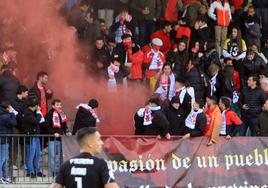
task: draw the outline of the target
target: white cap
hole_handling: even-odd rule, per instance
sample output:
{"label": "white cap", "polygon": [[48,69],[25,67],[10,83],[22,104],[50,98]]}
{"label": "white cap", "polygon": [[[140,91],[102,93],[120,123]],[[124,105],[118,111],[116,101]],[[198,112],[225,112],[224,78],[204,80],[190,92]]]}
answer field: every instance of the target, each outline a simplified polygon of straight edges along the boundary
{"label": "white cap", "polygon": [[152,44],[158,46],[163,46],[163,44],[162,40],[158,38],[154,38],[152,41]]}

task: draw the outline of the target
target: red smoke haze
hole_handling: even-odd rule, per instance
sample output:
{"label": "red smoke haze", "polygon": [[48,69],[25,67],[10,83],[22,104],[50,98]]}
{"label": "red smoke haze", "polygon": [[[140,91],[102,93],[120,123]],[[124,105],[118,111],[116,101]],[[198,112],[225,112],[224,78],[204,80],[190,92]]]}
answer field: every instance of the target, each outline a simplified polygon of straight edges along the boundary
{"label": "red smoke haze", "polygon": [[64,1],[58,0],[0,0],[1,16],[1,37],[4,36],[2,40],[2,45],[8,42],[14,42],[17,53],[18,65],[18,75],[23,83],[32,86],[34,82],[36,73],[41,70],[46,70],[49,74],[49,83],[48,87],[54,91],[54,98],[59,98],[63,100],[65,110],[72,120],[75,116],[76,111],[75,106],[81,103],[86,103],[91,98],[99,99],[100,107],[98,111],[101,121],[99,125],[102,134],[133,134],[133,116],[138,107],[143,106],[147,93],[143,86],[130,86],[127,90],[122,88],[116,93],[109,93],[106,88],[106,80],[99,80],[93,79],[86,75],[84,65],[81,60],[87,49],[79,44],[75,35],[75,30],[67,25],[63,17],[59,15],[59,9]]}

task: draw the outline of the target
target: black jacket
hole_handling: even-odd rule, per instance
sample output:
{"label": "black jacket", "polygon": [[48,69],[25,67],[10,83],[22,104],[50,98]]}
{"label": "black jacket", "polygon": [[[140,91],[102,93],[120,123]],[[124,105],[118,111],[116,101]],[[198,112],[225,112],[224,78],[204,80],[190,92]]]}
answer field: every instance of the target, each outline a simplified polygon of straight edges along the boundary
{"label": "black jacket", "polygon": [[222,68],[222,64],[221,66],[219,55],[217,51],[215,50],[217,49],[212,49],[210,50],[206,50],[208,51],[204,53],[206,54],[200,59],[200,71],[201,69],[204,73],[205,72],[209,69],[208,68],[211,64],[215,64],[219,66],[220,70]]}
{"label": "black jacket", "polygon": [[92,114],[91,112],[86,109],[82,107],[79,107],[79,108],[76,114],[73,130],[73,134],[75,135],[78,130],[85,127],[96,127],[96,119]]}
{"label": "black jacket", "polygon": [[16,97],[16,99],[14,99],[11,103],[11,105],[18,113],[16,117],[17,121],[17,125],[16,128],[20,130],[22,130],[22,119],[23,111],[25,111],[27,107],[25,103],[25,100],[22,100]]}
{"label": "black jacket", "polygon": [[260,114],[262,107],[266,100],[267,99],[265,93],[259,88],[251,89],[247,87],[241,91],[240,100],[241,107],[242,106],[246,104],[247,104],[249,108],[248,110],[243,110],[242,108],[242,116],[252,118],[257,118],[258,114]]}
{"label": "black jacket", "polygon": [[8,101],[10,102],[16,98],[16,91],[20,83],[16,77],[9,71],[5,71],[0,77],[0,101]]}
{"label": "black jacket", "polygon": [[157,136],[160,135],[161,137],[165,137],[169,130],[169,123],[165,115],[165,114],[162,110],[152,111],[153,120],[152,118],[152,124],[148,126],[144,126],[144,135],[153,135]]}
{"label": "black jacket", "polygon": [[268,136],[268,113],[267,111],[263,111],[259,114],[258,118],[258,122],[256,127],[256,131],[258,136]]}
{"label": "black jacket", "polygon": [[[41,93],[37,85],[37,83],[35,83],[35,85],[30,89],[29,94],[29,98],[34,97],[36,97],[38,100],[40,104],[41,100]],[[52,94],[48,94],[47,91],[48,90],[44,87],[46,95],[46,99],[47,109],[48,107],[48,100],[52,98]]]}
{"label": "black jacket", "polygon": [[176,76],[177,77],[184,78],[184,77],[186,70],[185,65],[187,62],[189,57],[189,53],[187,52],[187,48],[185,51],[181,52],[179,52],[179,51],[175,53],[174,72]]}
{"label": "black jacket", "polygon": [[208,79],[206,75],[198,70],[198,69],[194,67],[188,72],[186,72],[185,78],[188,82],[190,86],[194,88],[195,96],[196,99],[204,99],[207,94],[210,87]]}
{"label": "black jacket", "polygon": [[172,135],[184,135],[185,129],[184,123],[185,119],[185,114],[182,107],[181,107],[177,110],[171,105],[170,105],[166,112],[167,118],[169,122],[169,133]]}
{"label": "black jacket", "polygon": [[206,117],[204,113],[201,113],[197,115],[196,119],[195,128],[193,129],[191,129],[187,127],[185,127],[185,134],[190,133],[191,138],[192,137],[203,136],[204,134],[204,133],[206,126]]}
{"label": "black jacket", "polygon": [[[16,118],[14,114],[13,113],[9,113],[8,111],[1,107],[0,108],[0,134],[12,134],[12,128],[16,126]],[[2,137],[1,135],[1,144],[4,144],[8,142],[8,138],[6,137]]]}
{"label": "black jacket", "polygon": [[23,112],[22,123],[22,127],[23,133],[29,135],[33,135],[40,134],[40,125],[41,115],[37,114],[37,113],[32,111],[28,108]]}
{"label": "black jacket", "polygon": [[61,135],[65,135],[68,130],[67,124],[66,122],[62,122],[62,120],[60,116],[59,115],[60,119],[60,122],[61,128],[53,127],[53,116],[54,110],[53,108],[51,109],[50,110],[47,114],[46,113],[45,120],[46,134],[53,135],[56,133],[60,134]]}
{"label": "black jacket", "polygon": [[249,76],[251,75],[255,75],[259,76],[258,75],[265,72],[267,68],[267,65],[260,59],[262,58],[256,57],[252,60],[254,61],[250,61],[246,59],[244,59],[243,63],[242,61],[243,69],[242,78],[246,81]]}

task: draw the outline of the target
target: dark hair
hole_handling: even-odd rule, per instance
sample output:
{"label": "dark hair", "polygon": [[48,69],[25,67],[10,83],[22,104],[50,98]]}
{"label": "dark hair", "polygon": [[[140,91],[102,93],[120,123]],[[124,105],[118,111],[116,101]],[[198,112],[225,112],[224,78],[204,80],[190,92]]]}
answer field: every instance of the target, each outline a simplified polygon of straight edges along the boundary
{"label": "dark hair", "polygon": [[39,73],[38,71],[36,78],[37,80],[42,77],[47,76],[48,76],[48,73],[44,71],[40,71]]}
{"label": "dark hair", "polygon": [[84,143],[85,138],[87,138],[87,137],[92,135],[98,131],[96,127],[85,127],[80,129],[79,129],[76,134],[76,139],[80,147],[82,147]]}
{"label": "dark hair", "polygon": [[91,99],[88,103],[89,106],[94,109],[94,108],[98,108],[99,104],[97,100],[95,99]]}
{"label": "dark hair", "polygon": [[0,107],[5,108],[3,109],[7,109],[9,105],[11,105],[9,101],[3,101],[0,103]]}
{"label": "dark hair", "polygon": [[162,72],[166,66],[169,66],[171,69],[171,65],[167,63],[163,65],[165,66],[162,67]]}
{"label": "dark hair", "polygon": [[197,19],[196,21],[207,22],[207,19],[205,15],[200,15]]}
{"label": "dark hair", "polygon": [[[242,51],[242,36],[241,31],[239,27],[233,27],[232,30],[235,29],[237,30],[237,37],[236,38],[239,51]],[[233,41],[234,40],[231,33],[230,38],[230,40]]]}
{"label": "dark hair", "polygon": [[103,19],[101,18],[97,19],[99,20],[99,23],[105,23],[107,22]]}
{"label": "dark hair", "polygon": [[199,104],[199,108],[203,108],[205,103],[204,104],[204,100],[202,99],[199,99],[195,100],[195,103]]}
{"label": "dark hair", "polygon": [[206,51],[209,51],[215,48],[216,46],[215,47],[215,42],[213,40],[209,40],[208,42],[207,40]]}
{"label": "dark hair", "polygon": [[39,104],[39,99],[38,101],[37,97],[33,96],[35,97],[32,97],[28,98],[28,99],[26,103],[28,107],[33,107]]}
{"label": "dark hair", "polygon": [[259,80],[259,77],[256,75],[252,74],[251,76],[250,74],[248,78],[252,77],[253,81],[255,81],[257,84]]}
{"label": "dark hair", "polygon": [[255,7],[252,5],[250,5],[247,10],[250,9],[254,9],[255,12]]}
{"label": "dark hair", "polygon": [[19,85],[16,91],[16,95],[19,95],[23,93],[24,92],[28,91],[28,88],[27,87],[23,85]]}
{"label": "dark hair", "polygon": [[246,55],[253,54],[255,55],[255,52],[251,49],[249,48],[246,53]]}
{"label": "dark hair", "polygon": [[51,104],[54,106],[56,103],[61,103],[61,100],[59,99],[54,99]]}
{"label": "dark hair", "polygon": [[226,65],[227,61],[232,61],[232,59],[230,58],[224,58],[224,62]]}
{"label": "dark hair", "polygon": [[172,23],[167,21],[162,21],[160,24],[161,28],[163,28],[163,29],[168,26],[172,26]]}
{"label": "dark hair", "polygon": [[227,97],[221,97],[220,100],[225,106],[226,109],[231,107],[231,99]]}
{"label": "dark hair", "polygon": [[11,68],[7,65],[2,65],[1,67],[1,71],[11,70]]}
{"label": "dark hair", "polygon": [[155,97],[151,97],[148,101],[148,103],[152,103],[157,105],[158,107],[160,105],[160,101],[159,98]]}
{"label": "dark hair", "polygon": [[213,96],[207,96],[208,99],[213,100],[214,104],[218,104],[217,103],[218,100],[216,96],[212,95]]}
{"label": "dark hair", "polygon": [[227,79],[232,80],[234,72],[234,67],[231,65],[226,65],[224,68],[225,79]]}
{"label": "dark hair", "polygon": [[103,42],[104,39],[100,36],[98,36],[95,40],[95,41],[102,40]]}

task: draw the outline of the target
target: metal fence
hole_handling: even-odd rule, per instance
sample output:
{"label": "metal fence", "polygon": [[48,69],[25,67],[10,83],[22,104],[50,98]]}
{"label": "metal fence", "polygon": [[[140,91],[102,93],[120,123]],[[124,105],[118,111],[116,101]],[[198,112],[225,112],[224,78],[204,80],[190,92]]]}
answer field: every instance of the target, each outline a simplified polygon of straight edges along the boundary
{"label": "metal fence", "polygon": [[56,175],[60,166],[62,163],[62,146],[60,138],[56,138],[50,135],[25,135],[13,134],[11,135],[0,135],[0,139],[1,143],[0,148],[0,178],[4,177],[5,181],[9,181],[12,183],[51,183]]}

